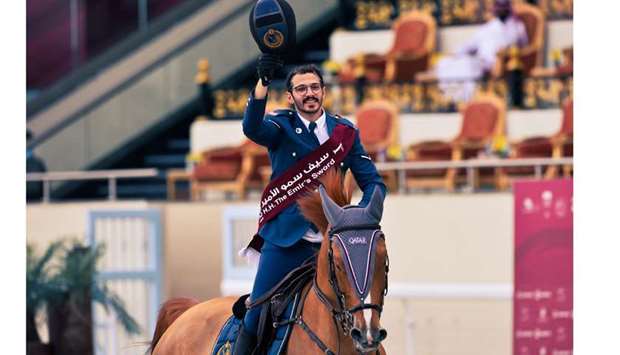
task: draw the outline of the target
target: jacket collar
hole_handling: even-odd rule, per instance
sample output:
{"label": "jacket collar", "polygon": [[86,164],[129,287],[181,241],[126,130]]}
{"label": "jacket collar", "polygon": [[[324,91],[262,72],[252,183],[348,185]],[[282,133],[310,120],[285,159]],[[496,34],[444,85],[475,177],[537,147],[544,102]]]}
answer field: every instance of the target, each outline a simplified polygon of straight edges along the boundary
{"label": "jacket collar", "polygon": [[329,113],[330,112],[325,111],[326,115],[326,120],[328,133],[331,138],[331,136],[333,131],[337,123],[337,118]]}

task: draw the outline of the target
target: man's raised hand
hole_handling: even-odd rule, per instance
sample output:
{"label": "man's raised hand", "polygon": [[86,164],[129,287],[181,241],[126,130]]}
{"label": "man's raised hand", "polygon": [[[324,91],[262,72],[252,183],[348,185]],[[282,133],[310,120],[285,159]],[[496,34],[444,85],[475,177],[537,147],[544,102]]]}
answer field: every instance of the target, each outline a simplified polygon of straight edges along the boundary
{"label": "man's raised hand", "polygon": [[260,55],[258,60],[257,71],[260,79],[263,86],[268,86],[274,78],[279,70],[283,67],[284,61],[280,56],[273,54],[264,53]]}

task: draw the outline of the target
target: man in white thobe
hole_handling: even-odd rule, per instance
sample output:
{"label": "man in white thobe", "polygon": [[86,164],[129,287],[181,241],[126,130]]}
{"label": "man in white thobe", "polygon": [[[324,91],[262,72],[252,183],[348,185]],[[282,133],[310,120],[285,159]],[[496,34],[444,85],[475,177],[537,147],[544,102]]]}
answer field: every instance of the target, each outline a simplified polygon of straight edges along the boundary
{"label": "man in white thobe", "polygon": [[497,59],[497,55],[500,51],[515,45],[522,47],[526,46],[528,42],[527,32],[522,21],[513,15],[511,0],[496,0],[494,4],[494,13],[496,17],[481,26],[472,38],[459,48],[454,56],[444,58],[438,62],[435,70],[442,91],[456,101],[468,101],[473,96],[475,88],[475,81],[490,73],[494,67]]}

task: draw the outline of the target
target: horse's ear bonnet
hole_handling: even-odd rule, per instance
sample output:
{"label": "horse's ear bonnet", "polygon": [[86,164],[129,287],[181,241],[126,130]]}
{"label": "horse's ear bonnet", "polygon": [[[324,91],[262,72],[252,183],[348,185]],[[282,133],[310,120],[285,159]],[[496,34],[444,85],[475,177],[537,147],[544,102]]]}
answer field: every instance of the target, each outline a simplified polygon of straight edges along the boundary
{"label": "horse's ear bonnet", "polygon": [[[333,232],[333,238],[341,249],[348,276],[358,296],[361,300],[365,299],[369,291],[374,269],[374,258],[377,241],[383,234],[378,226],[382,216],[383,208],[383,193],[379,187],[375,187],[370,201],[366,207],[358,207],[350,206],[343,208],[337,205],[328,195],[324,188],[320,185],[319,190],[325,215]],[[374,228],[348,229],[349,226],[377,226]]]}
{"label": "horse's ear bonnet", "polygon": [[[343,208],[336,204],[329,196],[324,187],[320,184],[319,189],[324,213],[332,229],[337,229],[343,226],[352,224],[354,219],[356,224],[379,224],[381,220],[383,211],[383,202],[384,198],[382,190],[378,187],[374,188],[370,201],[366,207],[362,208]],[[347,218],[344,218],[346,210],[346,214]]]}

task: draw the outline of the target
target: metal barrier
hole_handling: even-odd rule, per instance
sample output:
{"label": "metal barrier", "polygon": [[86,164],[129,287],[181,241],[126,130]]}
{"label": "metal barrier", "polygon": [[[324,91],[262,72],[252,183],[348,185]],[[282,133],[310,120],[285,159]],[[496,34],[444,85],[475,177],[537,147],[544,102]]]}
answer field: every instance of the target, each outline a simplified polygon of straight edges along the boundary
{"label": "metal barrier", "polygon": [[116,184],[118,179],[127,179],[136,178],[155,177],[159,176],[159,170],[152,168],[147,169],[136,169],[114,170],[82,171],[49,172],[43,173],[27,173],[26,178],[27,181],[43,181],[43,202],[49,202],[50,198],[50,181],[56,181],[92,180],[108,180],[108,196],[109,200],[116,200],[117,196],[116,189]]}
{"label": "metal barrier", "polygon": [[456,161],[436,161],[414,162],[384,162],[376,163],[376,166],[379,171],[387,171],[398,170],[398,175],[399,193],[404,193],[406,184],[406,170],[426,170],[456,168],[465,168],[467,172],[467,184],[469,189],[473,192],[474,184],[474,170],[478,168],[520,167],[526,167],[530,166],[534,167],[536,179],[542,179],[542,167],[546,166],[569,165],[573,165],[573,158],[539,158],[509,159],[490,158],[486,159],[475,159]]}

